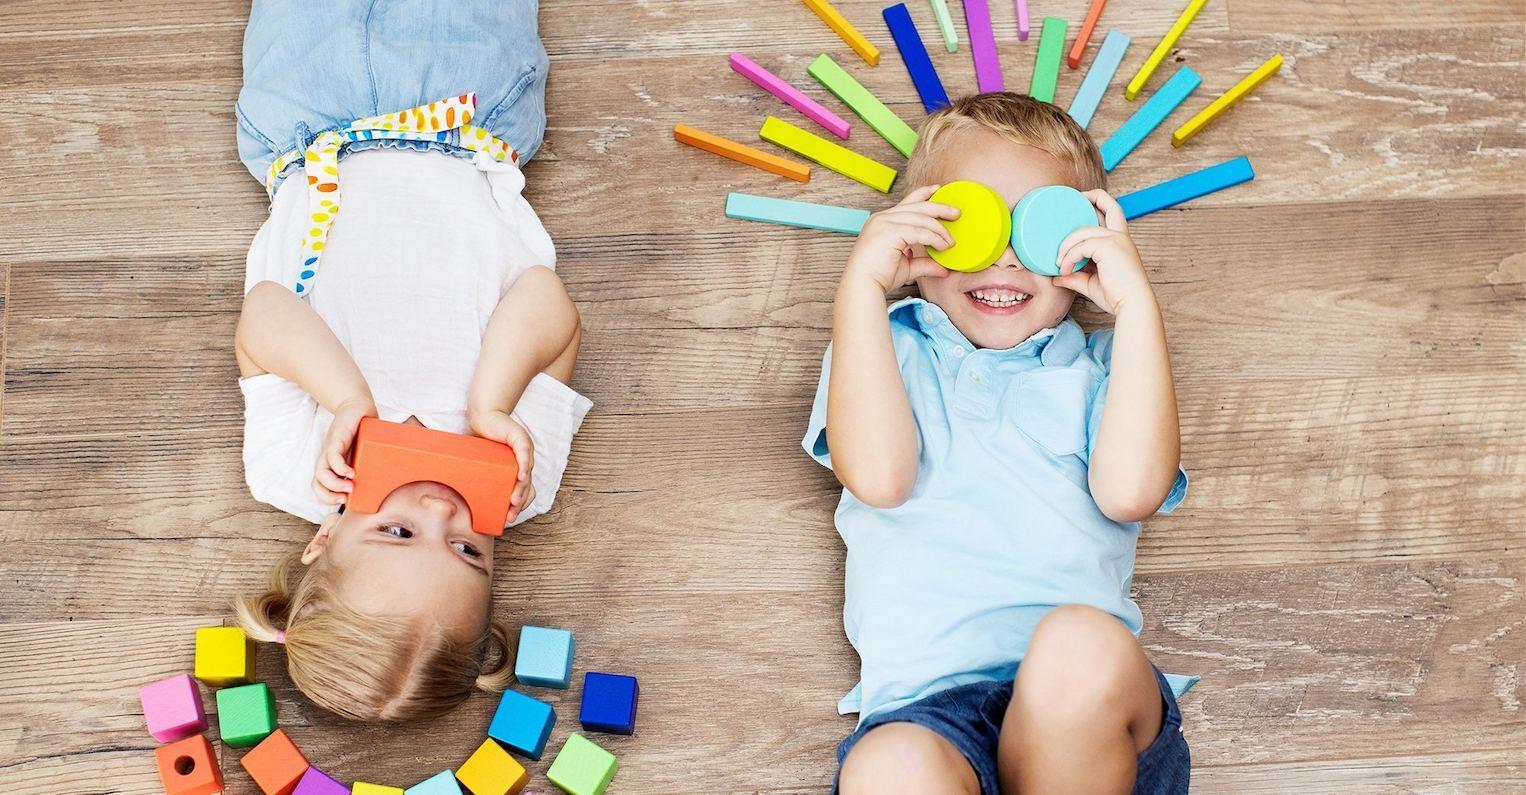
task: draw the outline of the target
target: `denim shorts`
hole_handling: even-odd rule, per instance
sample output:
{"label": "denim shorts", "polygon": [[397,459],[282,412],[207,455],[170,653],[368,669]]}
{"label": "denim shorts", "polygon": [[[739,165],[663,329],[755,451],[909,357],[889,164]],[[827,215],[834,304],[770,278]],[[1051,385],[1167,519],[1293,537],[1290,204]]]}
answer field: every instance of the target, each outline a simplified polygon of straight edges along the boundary
{"label": "denim shorts", "polygon": [[[838,746],[837,757],[839,768],[853,746],[871,729],[892,722],[909,722],[932,730],[955,746],[974,768],[983,795],[1000,795],[997,754],[1001,724],[1012,695],[1013,681],[1005,680],[972,683],[937,692],[906,706],[872,716]],[[1190,772],[1190,752],[1181,730],[1181,713],[1176,699],[1165,677],[1156,669],[1155,674],[1164,707],[1163,722],[1158,736],[1138,757],[1134,795],[1185,795],[1188,791]]]}
{"label": "denim shorts", "polygon": [[[545,91],[548,61],[537,27],[538,0],[335,0],[326,3],[301,0],[253,0],[243,47],[244,82],[236,106],[239,155],[246,168],[262,182],[271,162],[286,151],[308,145],[318,134],[344,126],[357,119],[398,111],[469,92],[478,93],[474,122],[519,151],[521,165],[539,148],[545,128]],[[471,153],[440,142],[377,140],[349,143],[345,153],[380,146],[435,150],[469,158]]]}

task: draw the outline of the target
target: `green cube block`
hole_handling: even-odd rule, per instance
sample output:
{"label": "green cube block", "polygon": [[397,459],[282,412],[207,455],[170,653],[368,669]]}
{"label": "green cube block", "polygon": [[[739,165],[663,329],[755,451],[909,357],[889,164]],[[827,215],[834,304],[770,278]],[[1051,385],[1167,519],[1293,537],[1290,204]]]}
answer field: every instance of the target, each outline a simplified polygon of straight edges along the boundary
{"label": "green cube block", "polygon": [[242,748],[256,745],[277,729],[275,704],[268,688],[263,682],[246,685],[218,690],[216,694],[219,730],[222,741],[230,746]]}
{"label": "green cube block", "polygon": [[609,785],[618,768],[617,759],[610,753],[577,733],[571,733],[547,772],[548,779],[559,788],[571,795],[601,795]]}

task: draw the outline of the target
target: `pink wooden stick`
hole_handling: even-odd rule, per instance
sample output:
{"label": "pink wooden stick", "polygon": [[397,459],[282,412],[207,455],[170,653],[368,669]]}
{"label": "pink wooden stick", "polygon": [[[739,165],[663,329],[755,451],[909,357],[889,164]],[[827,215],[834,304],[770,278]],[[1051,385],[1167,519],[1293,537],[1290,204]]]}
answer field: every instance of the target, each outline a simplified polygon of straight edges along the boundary
{"label": "pink wooden stick", "polygon": [[762,67],[739,52],[732,52],[729,58],[731,68],[819,124],[841,139],[849,138],[851,128],[849,123],[777,76]]}
{"label": "pink wooden stick", "polygon": [[1015,0],[1018,28],[1019,40],[1025,41],[1029,38],[1030,27],[1027,0]]}
{"label": "pink wooden stick", "polygon": [[989,8],[985,0],[964,0],[963,4],[976,76],[978,91],[983,92],[1004,91],[1004,82],[991,24]]}

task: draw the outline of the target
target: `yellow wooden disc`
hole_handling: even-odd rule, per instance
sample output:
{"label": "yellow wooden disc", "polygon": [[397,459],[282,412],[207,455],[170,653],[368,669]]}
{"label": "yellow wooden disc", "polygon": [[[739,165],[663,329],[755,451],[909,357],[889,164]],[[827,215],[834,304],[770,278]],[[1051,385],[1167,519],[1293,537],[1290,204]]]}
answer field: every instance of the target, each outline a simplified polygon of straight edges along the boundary
{"label": "yellow wooden disc", "polygon": [[1005,201],[996,191],[982,184],[970,181],[956,181],[944,185],[931,196],[930,201],[949,205],[960,209],[960,217],[953,221],[940,221],[954,238],[954,245],[943,250],[929,249],[928,253],[936,262],[951,270],[966,272],[980,271],[995,263],[999,259],[1010,240],[1012,217]]}

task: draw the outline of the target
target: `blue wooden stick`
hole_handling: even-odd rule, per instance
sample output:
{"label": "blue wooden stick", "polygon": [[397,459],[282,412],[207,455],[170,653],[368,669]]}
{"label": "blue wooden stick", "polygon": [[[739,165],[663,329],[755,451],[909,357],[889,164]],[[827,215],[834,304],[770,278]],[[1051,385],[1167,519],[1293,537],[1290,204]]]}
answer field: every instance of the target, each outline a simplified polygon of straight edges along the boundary
{"label": "blue wooden stick", "polygon": [[1086,129],[1120,64],[1131,42],[1129,36],[1115,29],[1110,30],[1095,57],[1067,112],[1082,129]]}
{"label": "blue wooden stick", "polygon": [[1138,191],[1121,196],[1117,199],[1127,219],[1132,219],[1200,197],[1254,179],[1254,172],[1248,158],[1242,156]]}
{"label": "blue wooden stick", "polygon": [[933,65],[907,8],[903,2],[882,9],[882,13],[902,58],[926,111],[931,113],[938,109],[949,105],[950,101]]}
{"label": "blue wooden stick", "polygon": [[734,192],[728,194],[725,213],[728,218],[815,229],[854,235],[858,234],[870,215],[869,211],[830,205],[796,201]]}
{"label": "blue wooden stick", "polygon": [[1110,137],[1100,147],[1104,168],[1110,172],[1151,132],[1163,122],[1201,83],[1201,78],[1190,67],[1184,66],[1164,84]]}

